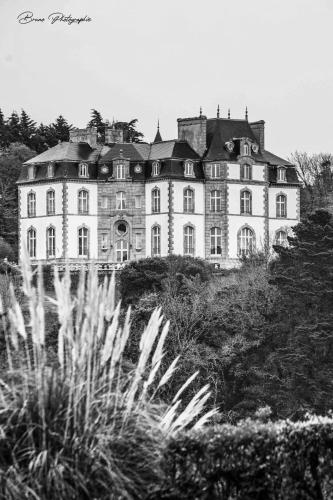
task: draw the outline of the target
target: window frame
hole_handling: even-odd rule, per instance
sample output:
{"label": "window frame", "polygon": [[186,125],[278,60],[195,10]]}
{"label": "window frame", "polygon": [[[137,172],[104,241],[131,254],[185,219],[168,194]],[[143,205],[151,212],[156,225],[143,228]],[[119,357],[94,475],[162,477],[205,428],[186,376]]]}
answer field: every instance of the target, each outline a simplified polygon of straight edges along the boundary
{"label": "window frame", "polygon": [[[288,236],[288,234],[286,230],[282,229],[278,229],[275,234],[274,244],[278,246],[287,246],[288,242],[287,238]],[[283,233],[285,236],[284,240],[281,244],[278,240],[278,235]]]}
{"label": "window frame", "polygon": [[[46,195],[46,211],[47,215],[55,215],[55,190],[52,188],[51,188],[47,190]],[[50,199],[50,195],[53,195],[53,199]]]}
{"label": "window frame", "polygon": [[287,182],[286,175],[286,168],[284,167],[278,167],[277,172],[277,182],[281,182],[283,183]]}
{"label": "window frame", "polygon": [[[219,226],[215,226],[210,229],[210,255],[213,256],[217,257],[218,256],[222,256],[222,230]],[[220,252],[218,252],[218,247],[220,250]],[[214,246],[212,243],[214,240]],[[212,251],[214,248],[215,252]],[[220,244],[217,243],[220,242]],[[220,234],[215,234],[218,233]]]}
{"label": "window frame", "polygon": [[[222,211],[222,190],[218,189],[215,189],[210,191],[210,211],[214,213],[217,213]],[[216,193],[220,193],[216,196],[214,194]]]}
{"label": "window frame", "polygon": [[[152,257],[160,257],[161,255],[161,226],[157,224],[156,224],[152,226],[151,231],[151,253]],[[157,247],[156,244],[156,240],[157,242]]]}
{"label": "window frame", "polygon": [[47,177],[49,178],[53,178],[54,176],[54,163],[50,162],[49,164],[48,162],[47,169]]}
{"label": "window frame", "polygon": [[120,162],[116,164],[116,179],[119,180],[125,180],[126,178],[126,167],[125,163],[121,162]]}
{"label": "window frame", "polygon": [[158,160],[154,160],[152,164],[152,177],[156,177],[160,175],[160,162]]}
{"label": "window frame", "polygon": [[[183,255],[186,256],[192,256],[192,258],[195,254],[195,227],[191,224],[185,224],[183,228]],[[192,247],[190,244],[192,238]]]}
{"label": "window frame", "polygon": [[[78,192],[78,214],[81,215],[85,215],[89,214],[89,191],[84,188],[80,188]],[[86,194],[85,198],[82,196]],[[83,206],[86,205],[86,207]]]}
{"label": "window frame", "polygon": [[[56,258],[56,228],[52,225],[51,225],[47,227],[46,232],[46,248],[47,258]],[[50,252],[50,247],[52,247],[53,251],[53,253]],[[53,231],[53,235],[50,234],[50,231]],[[50,244],[50,239],[52,242],[51,246]]]}
{"label": "window frame", "polygon": [[151,205],[152,213],[160,213],[161,211],[161,197],[160,190],[158,187],[154,187],[151,192]]}
{"label": "window frame", "polygon": [[193,161],[189,160],[186,160],[184,164],[184,176],[187,177],[194,177],[194,165]]}
{"label": "window frame", "polygon": [[[216,179],[221,178],[222,174],[222,167],[220,163],[212,163],[211,166],[211,177],[212,179]],[[218,174],[216,173],[217,171],[218,169]]]}
{"label": "window frame", "polygon": [[27,216],[30,217],[36,217],[36,192],[34,191],[29,191],[29,192],[27,195]]}
{"label": "window frame", "polygon": [[[246,257],[252,253],[255,249],[256,239],[254,230],[250,226],[246,225],[239,229],[237,236],[238,256],[241,257]],[[251,236],[250,237],[250,242],[248,245],[248,241],[249,235],[245,236],[243,236],[243,231],[249,232]],[[244,240],[245,242],[245,248],[241,248],[243,247]]]}
{"label": "window frame", "polygon": [[[241,190],[240,195],[240,214],[243,215],[252,215],[252,192],[247,188]],[[247,200],[243,197],[248,194],[249,196]],[[250,209],[246,210],[246,207],[247,203],[249,208]]]}
{"label": "window frame", "polygon": [[[242,163],[240,167],[240,179],[243,180],[252,180],[253,174],[252,169],[252,165],[248,163]],[[247,174],[249,175],[244,175]]]}
{"label": "window frame", "polygon": [[[287,195],[284,193],[278,193],[276,196],[276,218],[287,218]],[[278,199],[283,198],[284,198],[284,203],[282,204],[280,200]],[[283,206],[283,210],[282,208]]]}
{"label": "window frame", "polygon": [[28,180],[34,180],[36,176],[36,169],[35,165],[28,165],[27,174]]}
{"label": "window frame", "polygon": [[[195,211],[195,190],[191,187],[189,186],[183,189],[183,212],[186,213],[194,213]],[[187,192],[192,192],[191,197],[188,196]]]}
{"label": "window frame", "polygon": [[126,192],[124,191],[120,191],[116,192],[116,210],[126,210]]}
{"label": "window frame", "polygon": [[250,154],[250,148],[249,144],[245,142],[243,145],[243,155],[245,156],[249,156]]}
{"label": "window frame", "polygon": [[[129,246],[128,241],[122,238],[123,239],[118,239],[115,244],[115,250],[116,262],[118,263],[127,262],[129,259]],[[126,251],[126,259],[121,258]],[[122,244],[122,248],[118,248],[118,244]],[[120,260],[118,260],[118,254],[120,251]],[[126,249],[125,250],[124,245],[126,245]]]}
{"label": "window frame", "polygon": [[[78,229],[78,257],[81,258],[89,258],[89,229],[86,225],[81,225]],[[86,249],[86,253],[80,253],[80,248],[82,251]],[[81,231],[85,233],[86,234],[80,234]]]}
{"label": "window frame", "polygon": [[[35,259],[37,254],[36,255],[37,243],[37,232],[35,228],[31,226],[27,231],[27,249],[30,259]],[[31,248],[31,239],[33,241],[33,245]],[[33,234],[33,238],[30,237],[30,234]]]}
{"label": "window frame", "polygon": [[82,163],[79,163],[79,177],[82,178],[87,178],[89,177],[88,164],[84,162],[80,162]]}

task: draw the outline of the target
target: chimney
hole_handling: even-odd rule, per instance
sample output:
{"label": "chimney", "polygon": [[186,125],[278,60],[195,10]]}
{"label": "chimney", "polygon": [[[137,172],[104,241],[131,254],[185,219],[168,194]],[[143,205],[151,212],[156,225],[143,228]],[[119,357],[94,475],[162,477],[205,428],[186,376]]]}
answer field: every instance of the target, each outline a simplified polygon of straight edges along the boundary
{"label": "chimney", "polygon": [[89,127],[85,129],[79,129],[77,128],[70,130],[70,142],[77,143],[88,143],[92,148],[96,148],[97,146],[97,127]]}
{"label": "chimney", "polygon": [[203,115],[198,116],[200,117],[186,118],[181,118],[177,119],[178,125],[178,139],[187,141],[196,152],[202,157],[206,149],[206,137],[207,121],[207,117]]}
{"label": "chimney", "polygon": [[260,149],[261,152],[264,151],[265,142],[264,140],[265,124],[265,120],[261,120],[256,122],[250,123],[250,128],[251,126],[252,131],[256,138],[258,142]]}
{"label": "chimney", "polygon": [[123,143],[123,130],[121,129],[116,129],[112,123],[111,127],[108,123],[105,127],[105,144],[118,143]]}

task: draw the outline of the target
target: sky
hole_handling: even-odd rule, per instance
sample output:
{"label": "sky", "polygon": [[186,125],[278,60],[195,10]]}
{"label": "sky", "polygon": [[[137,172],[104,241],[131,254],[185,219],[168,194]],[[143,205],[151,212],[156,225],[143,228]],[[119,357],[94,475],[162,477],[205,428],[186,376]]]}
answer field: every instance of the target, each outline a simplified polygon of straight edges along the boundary
{"label": "sky", "polygon": [[[177,137],[177,117],[198,116],[200,105],[206,117],[215,117],[218,103],[225,118],[230,107],[231,118],[243,118],[247,105],[250,121],[265,120],[266,149],[286,158],[296,150],[311,153],[332,152],[333,112],[333,89],[332,38],[333,0],[100,0],[0,0],[0,106],[6,117],[14,110],[20,112],[23,108],[37,122],[50,123],[60,114],[77,127],[86,127],[92,107],[99,110],[105,119],[127,121],[137,117],[139,130],[143,132],[148,143],[154,139],[158,119],[163,140]],[[76,18],[88,16],[92,21],[69,25],[62,21],[50,22],[48,16],[56,11]],[[33,12],[33,18],[45,18],[44,22],[19,23],[17,17],[24,11]]]}

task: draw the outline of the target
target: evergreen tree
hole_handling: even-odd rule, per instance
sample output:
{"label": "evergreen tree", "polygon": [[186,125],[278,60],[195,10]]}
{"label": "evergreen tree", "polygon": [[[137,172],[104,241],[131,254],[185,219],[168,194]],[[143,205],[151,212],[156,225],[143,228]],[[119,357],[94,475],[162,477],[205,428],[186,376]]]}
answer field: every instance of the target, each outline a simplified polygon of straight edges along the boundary
{"label": "evergreen tree", "polygon": [[7,125],[5,121],[4,115],[1,109],[0,110],[0,148],[3,148],[9,145],[10,142],[9,137]]}
{"label": "evergreen tree", "polygon": [[103,119],[101,113],[95,109],[91,109],[91,118],[89,122],[88,123],[88,127],[97,127],[97,131],[98,135],[100,141],[103,142],[105,141],[105,129],[106,123]]}
{"label": "evergreen tree", "polygon": [[9,139],[9,143],[21,142],[21,134],[20,123],[20,119],[17,113],[18,112],[13,111],[7,122],[7,127]]}
{"label": "evergreen tree", "polygon": [[[56,145],[59,141],[64,142],[69,142],[69,133],[73,126],[68,124],[67,120],[60,114],[55,123],[51,124],[49,128],[50,134],[47,139],[48,145],[52,146]],[[49,144],[51,142],[54,144]]]}
{"label": "evergreen tree", "polygon": [[134,119],[129,122],[116,122],[115,124],[115,128],[118,129],[122,129],[123,131],[123,138],[124,142],[134,142],[138,143],[142,142],[142,138],[144,137],[143,133],[140,132],[136,130],[138,120]]}
{"label": "evergreen tree", "polygon": [[36,132],[36,122],[33,121],[23,109],[22,108],[20,119],[20,132],[22,143],[29,147],[32,147],[33,143],[33,138]]}

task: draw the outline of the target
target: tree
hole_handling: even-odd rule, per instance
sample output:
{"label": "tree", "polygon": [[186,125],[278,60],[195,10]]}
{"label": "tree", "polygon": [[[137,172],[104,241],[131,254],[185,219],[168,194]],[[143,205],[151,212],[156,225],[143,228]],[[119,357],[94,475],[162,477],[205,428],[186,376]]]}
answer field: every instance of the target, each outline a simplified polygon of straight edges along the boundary
{"label": "tree", "polygon": [[20,142],[21,142],[21,138],[20,119],[17,113],[18,112],[13,111],[7,122],[8,137],[9,143]]}
{"label": "tree", "polygon": [[18,226],[18,211],[17,188],[16,183],[20,174],[22,163],[33,157],[36,153],[23,144],[17,143],[12,143],[0,157],[0,235],[12,246],[16,258],[17,254]]}
{"label": "tree", "polygon": [[59,115],[55,122],[48,127],[47,134],[47,141],[50,147],[56,145],[59,141],[64,142],[69,142],[69,133],[73,126],[69,124],[67,120],[61,115]]}
{"label": "tree", "polygon": [[36,132],[36,122],[33,121],[23,109],[22,108],[20,119],[20,135],[22,143],[29,147],[33,147],[33,138]]}
{"label": "tree", "polygon": [[2,111],[0,108],[0,147],[3,148],[9,145],[10,141],[9,137],[8,128]]}
{"label": "tree", "polygon": [[96,127],[97,129],[98,136],[100,141],[103,142],[105,141],[105,129],[106,123],[103,119],[101,113],[95,109],[91,109],[91,118],[88,124],[88,127]]}
{"label": "tree", "polygon": [[124,142],[134,142],[138,143],[142,142],[142,138],[144,137],[144,134],[136,130],[138,119],[134,119],[129,122],[116,122],[115,124],[115,128],[123,130],[123,138]]}

